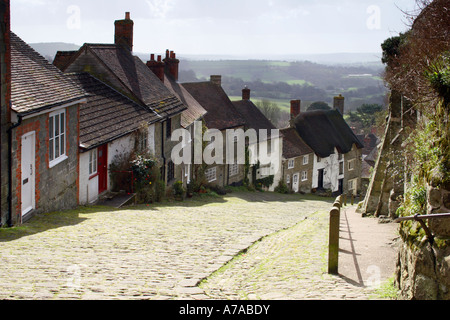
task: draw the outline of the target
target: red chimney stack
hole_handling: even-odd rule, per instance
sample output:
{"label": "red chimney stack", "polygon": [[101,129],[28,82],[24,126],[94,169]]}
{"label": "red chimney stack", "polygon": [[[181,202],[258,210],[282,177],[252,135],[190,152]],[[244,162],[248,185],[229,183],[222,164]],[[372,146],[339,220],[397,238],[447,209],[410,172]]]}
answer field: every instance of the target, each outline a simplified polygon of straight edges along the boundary
{"label": "red chimney stack", "polygon": [[164,82],[165,64],[162,60],[162,59],[161,55],[158,55],[158,58],[156,62],[154,54],[151,54],[150,61],[148,61],[146,65],[147,65],[152,72],[163,82]]}
{"label": "red chimney stack", "polygon": [[176,55],[174,51],[172,51],[166,50],[166,58],[163,60],[165,64],[165,68],[166,74],[170,75],[175,81],[178,81],[179,67],[180,60],[176,59]]}
{"label": "red chimney stack", "polygon": [[124,20],[119,20],[115,21],[115,44],[117,45],[121,45],[127,48],[128,50],[133,51],[133,36],[134,22],[131,20],[129,12],[126,12]]}
{"label": "red chimney stack", "polygon": [[246,85],[245,87],[242,91],[242,100],[248,101],[249,100],[250,100],[251,95],[251,91]]}

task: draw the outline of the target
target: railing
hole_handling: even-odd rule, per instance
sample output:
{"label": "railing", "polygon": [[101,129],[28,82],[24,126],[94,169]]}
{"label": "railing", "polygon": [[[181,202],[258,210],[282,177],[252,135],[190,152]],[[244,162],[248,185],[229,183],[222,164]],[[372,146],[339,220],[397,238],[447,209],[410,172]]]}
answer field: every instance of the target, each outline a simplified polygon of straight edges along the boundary
{"label": "railing", "polygon": [[330,212],[329,235],[329,244],[328,267],[328,274],[338,274],[339,256],[339,249],[340,227],[340,215],[344,197],[339,195],[336,199]]}
{"label": "railing", "polygon": [[405,217],[401,217],[394,220],[395,223],[400,223],[406,221],[416,221],[420,223],[425,232],[427,236],[427,238],[430,242],[432,244],[434,243],[434,239],[435,237],[427,225],[424,220],[450,218],[450,213],[439,213],[441,214],[420,215],[411,216]]}

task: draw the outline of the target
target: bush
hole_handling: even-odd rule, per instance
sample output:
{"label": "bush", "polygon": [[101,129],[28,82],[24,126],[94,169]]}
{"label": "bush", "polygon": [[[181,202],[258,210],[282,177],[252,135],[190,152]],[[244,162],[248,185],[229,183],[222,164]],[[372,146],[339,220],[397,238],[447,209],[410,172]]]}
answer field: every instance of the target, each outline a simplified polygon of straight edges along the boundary
{"label": "bush", "polygon": [[289,193],[289,189],[287,185],[285,184],[283,180],[280,180],[279,184],[278,185],[275,189],[275,192],[283,194],[287,194]]}

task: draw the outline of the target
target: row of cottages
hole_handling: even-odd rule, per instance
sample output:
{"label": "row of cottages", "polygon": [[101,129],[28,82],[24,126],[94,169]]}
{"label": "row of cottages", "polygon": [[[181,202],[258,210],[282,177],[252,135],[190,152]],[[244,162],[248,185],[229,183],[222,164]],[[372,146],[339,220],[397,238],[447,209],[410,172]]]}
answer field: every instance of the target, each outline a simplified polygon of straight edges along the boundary
{"label": "row of cottages", "polygon": [[291,116],[290,127],[281,130],[284,139],[283,150],[283,179],[291,191],[306,193],[319,190],[329,190],[334,194],[359,194],[361,189],[362,151],[364,146],[344,119],[344,99],[341,95],[334,98],[334,108],[330,110],[311,111],[301,112],[301,100],[291,100]]}

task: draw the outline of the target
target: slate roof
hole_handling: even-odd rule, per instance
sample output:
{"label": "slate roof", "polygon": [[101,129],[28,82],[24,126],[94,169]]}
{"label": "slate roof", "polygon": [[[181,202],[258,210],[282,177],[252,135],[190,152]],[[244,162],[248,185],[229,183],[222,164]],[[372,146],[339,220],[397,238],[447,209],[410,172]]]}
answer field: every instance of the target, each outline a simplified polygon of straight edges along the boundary
{"label": "slate roof", "polygon": [[295,128],[286,128],[279,131],[283,136],[283,157],[286,159],[291,159],[310,154],[315,153],[304,141],[299,135]]}
{"label": "slate roof", "polygon": [[295,126],[297,131],[302,138],[314,151],[320,158],[325,158],[333,154],[335,147],[340,153],[345,154],[350,152],[354,144],[361,149],[365,146],[357,137],[345,121],[343,117],[338,110],[329,110],[325,111],[321,110],[319,111],[312,111],[301,113],[295,120]]}
{"label": "slate roof", "polygon": [[164,79],[164,83],[167,88],[173,93],[187,106],[186,110],[182,112],[181,119],[181,127],[186,128],[193,124],[195,121],[200,119],[205,116],[207,112],[198,101],[194,99],[190,93],[183,87],[183,85],[174,80],[171,76],[166,75]]}
{"label": "slate roof", "polygon": [[11,80],[12,84],[11,95],[13,110],[24,115],[70,103],[73,103],[85,97],[85,92],[70,79],[22,40],[11,31]]}
{"label": "slate roof", "polygon": [[161,119],[158,115],[139,105],[104,83],[87,73],[69,74],[67,75],[83,88],[88,94],[86,104],[81,105],[80,110],[80,143],[83,149],[89,150],[116,139],[137,130],[142,123],[152,123]]}
{"label": "slate roof", "polygon": [[207,112],[204,118],[207,128],[222,130],[236,128],[236,127],[245,126],[245,122],[241,115],[237,110],[221,86],[215,84],[209,81],[205,82],[185,83],[181,85],[198,101]]}
{"label": "slate roof", "polygon": [[157,77],[143,62],[140,58],[133,56],[131,52],[122,46],[113,44],[86,44],[80,49],[80,53],[86,46],[99,59],[104,66],[108,68],[121,83],[138,99],[149,108],[154,110],[159,114],[164,117],[172,116],[185,110],[188,108],[170,91],[164,85]]}

